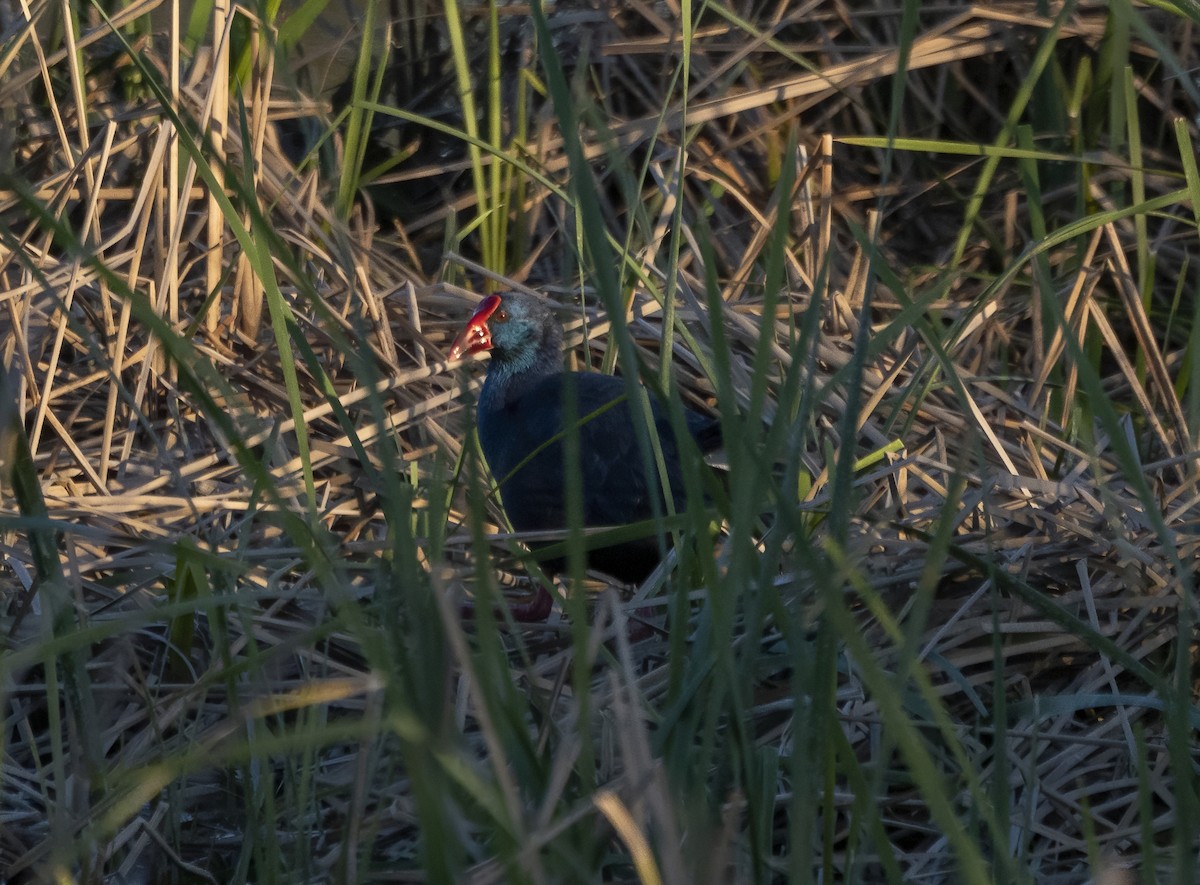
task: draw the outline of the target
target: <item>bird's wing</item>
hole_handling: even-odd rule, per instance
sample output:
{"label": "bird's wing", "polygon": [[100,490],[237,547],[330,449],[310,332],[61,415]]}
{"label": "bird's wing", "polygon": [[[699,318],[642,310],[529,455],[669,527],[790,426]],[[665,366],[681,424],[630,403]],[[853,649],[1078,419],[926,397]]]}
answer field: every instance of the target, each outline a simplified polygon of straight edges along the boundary
{"label": "bird's wing", "polygon": [[[619,524],[648,519],[653,515],[652,498],[647,486],[643,449],[638,442],[636,425],[626,394],[625,381],[613,376],[577,375],[579,407],[582,466],[589,483],[585,495],[592,524]],[[654,425],[676,508],[682,508],[684,501],[678,449],[668,416],[659,403],[652,399],[651,404]],[[655,497],[660,499],[659,480],[655,475],[651,488]]]}
{"label": "bird's wing", "polygon": [[[623,379],[591,373],[566,373],[542,380],[513,403],[508,404],[480,421],[481,437],[490,466],[501,487],[506,511],[516,529],[561,528],[566,522],[564,482],[564,394],[573,387],[579,426],[580,456],[579,468],[583,489],[584,524],[592,526],[624,524],[647,519],[654,514],[648,487],[658,492],[658,480],[649,487]],[[677,444],[664,408],[652,401],[654,421],[676,508],[684,506],[683,485]],[[696,423],[688,413],[689,430],[708,434],[717,423],[701,417]]]}
{"label": "bird's wing", "polygon": [[[582,524],[589,527],[616,526],[647,521],[655,515],[656,502],[662,502],[661,479],[656,469],[647,470],[623,379],[591,373],[558,373],[529,381],[515,396],[488,396],[486,387],[478,415],[479,437],[492,474],[498,482],[507,518],[518,532],[563,528],[570,522],[566,505],[568,480],[578,479],[582,487]],[[640,581],[654,568],[661,556],[663,539],[651,533],[647,538],[627,538],[616,544],[589,551],[590,566],[625,581]],[[652,418],[676,513],[685,507],[684,485],[679,451],[666,410],[652,398]],[[719,423],[685,410],[688,429],[703,449],[707,438],[719,436]],[[569,410],[578,419],[579,463],[565,464],[565,415]],[[564,409],[564,396],[573,395],[573,408]],[[552,561],[551,568],[562,568],[562,561]]]}

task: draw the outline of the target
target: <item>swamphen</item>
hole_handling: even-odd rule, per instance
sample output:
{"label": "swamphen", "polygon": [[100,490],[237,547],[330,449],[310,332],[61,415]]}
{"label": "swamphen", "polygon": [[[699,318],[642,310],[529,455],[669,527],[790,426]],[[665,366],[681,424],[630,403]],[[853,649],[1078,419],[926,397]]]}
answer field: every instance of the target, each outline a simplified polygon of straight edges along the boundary
{"label": "swamphen", "polygon": [[[564,395],[574,393],[579,430],[583,525],[587,527],[618,526],[653,518],[652,495],[663,501],[660,481],[649,488],[623,379],[591,372],[565,373],[562,362],[563,329],[544,300],[524,293],[508,292],[486,297],[451,346],[450,359],[491,350],[491,361],[477,408],[478,433],[485,458],[499,485],[504,510],[516,531],[563,530],[568,524],[564,478]],[[660,561],[658,538],[653,535],[588,550],[588,566],[626,582],[642,582]],[[665,408],[652,398],[652,411],[676,513],[686,506],[679,450]],[[703,452],[720,443],[718,421],[686,410],[686,423]],[[544,563],[552,571],[562,571],[562,559]]]}

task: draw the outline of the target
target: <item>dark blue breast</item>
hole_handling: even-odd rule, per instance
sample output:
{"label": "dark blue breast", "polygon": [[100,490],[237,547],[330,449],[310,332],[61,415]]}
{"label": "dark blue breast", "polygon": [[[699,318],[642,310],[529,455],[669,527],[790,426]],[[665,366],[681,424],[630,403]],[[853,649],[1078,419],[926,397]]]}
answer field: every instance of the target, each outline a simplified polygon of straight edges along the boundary
{"label": "dark blue breast", "polygon": [[[663,503],[661,484],[648,486],[624,383],[620,378],[592,373],[558,373],[538,379],[514,396],[497,396],[485,386],[478,417],[480,441],[491,472],[499,484],[504,509],[514,529],[524,531],[563,529],[568,525],[565,488],[564,441],[564,396],[572,392],[579,421],[580,475],[582,482],[582,522],[585,527],[614,526],[648,520],[654,516],[653,498]],[[589,552],[589,566],[626,581],[641,581],[658,562],[660,548],[656,535]],[[686,505],[678,446],[663,408],[652,400],[652,410],[675,509],[681,511]],[[716,421],[688,412],[688,426],[706,450],[717,436]],[[562,564],[547,563],[552,570]]]}

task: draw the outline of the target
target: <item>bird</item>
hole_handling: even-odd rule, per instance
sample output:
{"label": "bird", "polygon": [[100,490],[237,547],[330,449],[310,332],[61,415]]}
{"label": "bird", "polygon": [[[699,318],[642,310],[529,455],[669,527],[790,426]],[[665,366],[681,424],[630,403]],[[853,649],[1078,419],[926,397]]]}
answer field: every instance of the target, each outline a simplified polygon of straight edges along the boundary
{"label": "bird", "polygon": [[[488,351],[492,357],[477,405],[476,424],[484,458],[499,487],[502,506],[514,530],[524,532],[566,529],[569,523],[565,487],[566,395],[574,396],[574,414],[578,417],[579,471],[582,487],[582,523],[585,528],[621,526],[653,519],[656,497],[660,513],[667,512],[660,480],[649,486],[624,379],[594,372],[567,372],[562,361],[563,330],[548,302],[530,293],[510,291],[486,296],[451,345],[450,360]],[[588,567],[627,584],[641,584],[660,562],[661,549],[656,533],[588,549]],[[676,513],[683,511],[687,503],[679,446],[664,404],[651,395],[651,412]],[[720,446],[720,420],[685,408],[686,425],[702,453]],[[562,572],[565,560],[559,557],[542,563],[551,572]],[[548,543],[528,545],[534,552]]]}

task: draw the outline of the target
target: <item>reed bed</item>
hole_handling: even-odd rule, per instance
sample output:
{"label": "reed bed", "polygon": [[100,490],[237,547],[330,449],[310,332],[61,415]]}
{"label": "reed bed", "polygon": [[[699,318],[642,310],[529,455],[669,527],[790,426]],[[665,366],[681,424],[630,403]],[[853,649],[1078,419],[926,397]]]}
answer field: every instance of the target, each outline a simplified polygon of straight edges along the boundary
{"label": "reed bed", "polygon": [[[28,6],[4,22],[0,54],[0,457],[0,882],[462,881],[1194,883],[1200,826],[1195,642],[1200,362],[1196,349],[1196,14],[1183,4],[1057,3],[556,4],[546,7],[366,3],[355,19],[199,4],[189,27],[178,8],[154,0],[125,6]],[[446,363],[446,349],[482,291],[532,287],[561,307],[572,366],[636,373],[675,402],[721,417],[727,445],[723,472],[695,471],[705,501],[672,523],[678,549],[642,587],[545,577],[507,526],[470,428],[482,365]],[[544,623],[509,617],[541,585],[556,602]]]}

